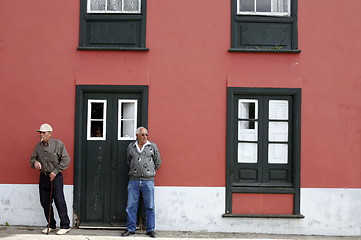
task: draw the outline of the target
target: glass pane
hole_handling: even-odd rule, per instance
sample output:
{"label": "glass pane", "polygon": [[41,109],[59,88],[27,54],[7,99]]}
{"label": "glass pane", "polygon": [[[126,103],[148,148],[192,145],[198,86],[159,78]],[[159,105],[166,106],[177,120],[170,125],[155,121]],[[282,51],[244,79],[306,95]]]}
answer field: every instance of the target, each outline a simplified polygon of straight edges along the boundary
{"label": "glass pane", "polygon": [[271,0],[256,0],[256,12],[271,12]]}
{"label": "glass pane", "polygon": [[107,0],[107,10],[110,11],[122,11],[122,0]]}
{"label": "glass pane", "polygon": [[122,119],[134,119],[134,114],[135,104],[133,103],[122,103]]}
{"label": "glass pane", "polygon": [[254,12],[254,0],[239,0],[239,11],[250,11]]}
{"label": "glass pane", "polygon": [[274,0],[273,3],[273,11],[276,12],[288,12],[289,6],[288,8],[289,2],[289,0]]}
{"label": "glass pane", "polygon": [[257,144],[255,143],[238,143],[238,163],[257,163]]}
{"label": "glass pane", "polygon": [[90,0],[90,10],[93,11],[104,11],[105,9],[105,0]]}
{"label": "glass pane", "polygon": [[239,118],[244,119],[257,119],[258,117],[257,110],[258,112],[257,105],[258,101],[256,100],[248,100],[243,99],[239,100],[239,112],[238,114]]}
{"label": "glass pane", "polygon": [[288,162],[288,145],[286,144],[269,144],[268,153],[268,163],[275,164],[287,164]]}
{"label": "glass pane", "polygon": [[247,141],[257,141],[258,129],[258,122],[250,121],[239,121],[238,124],[238,140]]}
{"label": "glass pane", "polygon": [[91,121],[91,137],[103,137],[103,121]]}
{"label": "glass pane", "polygon": [[103,119],[104,107],[104,103],[93,103],[95,102],[91,103],[91,119]]}
{"label": "glass pane", "polygon": [[288,120],[288,101],[286,100],[270,100],[269,103],[269,119],[274,120]]}
{"label": "glass pane", "polygon": [[288,141],[288,122],[269,122],[269,141]]}
{"label": "glass pane", "polygon": [[124,11],[135,11],[139,12],[140,11],[139,8],[139,1],[141,0],[125,0],[124,3]]}
{"label": "glass pane", "polygon": [[135,130],[134,121],[132,120],[124,120],[122,121],[121,122],[121,130],[120,137],[134,137],[135,135]]}

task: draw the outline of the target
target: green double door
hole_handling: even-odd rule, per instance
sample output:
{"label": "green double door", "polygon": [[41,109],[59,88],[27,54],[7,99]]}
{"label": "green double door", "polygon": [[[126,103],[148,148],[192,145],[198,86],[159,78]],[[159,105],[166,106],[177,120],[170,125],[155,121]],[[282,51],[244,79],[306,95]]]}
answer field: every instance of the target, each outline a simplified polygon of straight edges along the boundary
{"label": "green double door", "polygon": [[78,156],[75,174],[74,176],[78,185],[76,187],[75,198],[78,199],[77,205],[78,221],[78,226],[114,227],[125,226],[127,217],[126,212],[128,173],[128,167],[126,161],[126,152],[128,144],[135,140],[135,131],[137,127],[146,125],[147,120],[145,106],[144,92],[89,92],[83,91],[81,95],[81,109],[76,110],[83,116],[78,116],[78,124],[81,137],[79,141],[79,152],[75,155]]}

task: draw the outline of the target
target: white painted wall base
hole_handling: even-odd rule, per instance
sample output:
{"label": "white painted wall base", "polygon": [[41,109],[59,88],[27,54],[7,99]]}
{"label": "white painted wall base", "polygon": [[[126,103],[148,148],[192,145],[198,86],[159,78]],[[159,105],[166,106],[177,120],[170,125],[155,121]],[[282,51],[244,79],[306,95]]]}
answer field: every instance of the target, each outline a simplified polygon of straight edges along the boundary
{"label": "white painted wall base", "polygon": [[[41,226],[46,226],[47,222],[44,213],[43,208],[41,207],[39,195],[38,184],[0,184],[0,225],[5,225],[7,221],[11,225],[18,225]],[[73,212],[73,185],[64,185],[64,192],[67,205],[69,218],[72,224]],[[56,208],[53,202],[54,213],[58,228],[60,226],[60,222]]]}
{"label": "white painted wall base", "polygon": [[225,188],[183,187],[157,187],[156,192],[156,203],[157,229],[162,230],[207,231],[212,232],[233,232],[256,233],[282,234],[318,235],[353,236],[361,236],[361,189],[343,189],[309,188],[301,190],[301,213],[306,217],[302,219],[240,218],[221,218],[225,211]]}
{"label": "white painted wall base", "polygon": [[[188,231],[229,232],[284,234],[317,235],[352,236],[361,236],[361,189],[305,188],[301,190],[301,212],[306,218],[298,219],[222,218],[225,208],[225,187],[156,187],[156,230]],[[38,185],[0,184],[0,225],[7,223],[14,225],[46,226],[46,221],[39,200]],[[65,185],[64,190],[68,207],[69,216],[72,220],[73,186]]]}

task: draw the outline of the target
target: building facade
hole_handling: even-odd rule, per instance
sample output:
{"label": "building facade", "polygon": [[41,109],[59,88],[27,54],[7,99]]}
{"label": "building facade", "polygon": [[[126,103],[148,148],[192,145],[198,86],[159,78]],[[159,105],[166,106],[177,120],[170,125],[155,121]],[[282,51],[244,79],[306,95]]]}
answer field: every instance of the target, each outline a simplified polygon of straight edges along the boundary
{"label": "building facade", "polygon": [[51,1],[33,0],[29,1],[1,1],[0,6],[0,68],[2,109],[1,126],[4,137],[0,140],[4,156],[1,161],[0,188],[0,224],[41,226],[46,224],[38,198],[38,173],[29,167],[29,158],[39,138],[35,131],[43,123],[50,123],[54,129],[53,136],[65,143],[73,161],[64,173],[66,199],[74,227],[96,226],[119,227],[125,224],[126,187],[128,179],[125,158],[126,146],[135,139],[134,131],[139,125],[149,128],[149,139],[157,144],[161,152],[163,163],[156,177],[156,228],[160,230],[246,232],[284,234],[361,236],[361,230],[361,107],[360,28],[360,1],[262,0],[166,0],[78,0]]}

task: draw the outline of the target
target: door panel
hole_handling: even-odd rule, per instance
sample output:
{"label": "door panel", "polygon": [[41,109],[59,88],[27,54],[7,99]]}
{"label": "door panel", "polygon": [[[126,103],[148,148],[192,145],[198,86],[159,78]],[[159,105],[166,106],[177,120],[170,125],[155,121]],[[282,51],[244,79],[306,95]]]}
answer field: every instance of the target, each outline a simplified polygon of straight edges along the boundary
{"label": "door panel", "polygon": [[109,167],[109,163],[111,159],[107,152],[110,152],[110,145],[105,142],[100,142],[88,141],[87,148],[87,157],[85,185],[86,190],[84,198],[85,207],[85,214],[86,220],[91,221],[102,221],[105,215],[104,208],[104,204],[107,200],[107,196],[106,192],[109,192],[109,182],[108,177],[106,172]]}
{"label": "door panel", "polygon": [[[82,152],[81,155],[80,184],[81,188],[80,193],[80,226],[125,226],[127,216],[125,211],[127,199],[128,167],[126,161],[126,153],[127,147],[135,138],[134,130],[141,125],[146,126],[144,119],[147,119],[142,108],[144,99],[142,92],[108,92],[98,93],[90,92],[84,94],[82,99],[83,113],[83,122],[81,130],[82,139],[80,148]],[[131,108],[136,105],[133,115],[135,119],[130,118],[132,112]],[[119,130],[128,137],[120,138]],[[125,123],[122,128],[118,126],[120,122]],[[117,121],[125,117],[125,121]],[[123,109],[120,107],[120,103],[124,105]],[[99,112],[103,111],[103,115]]]}

